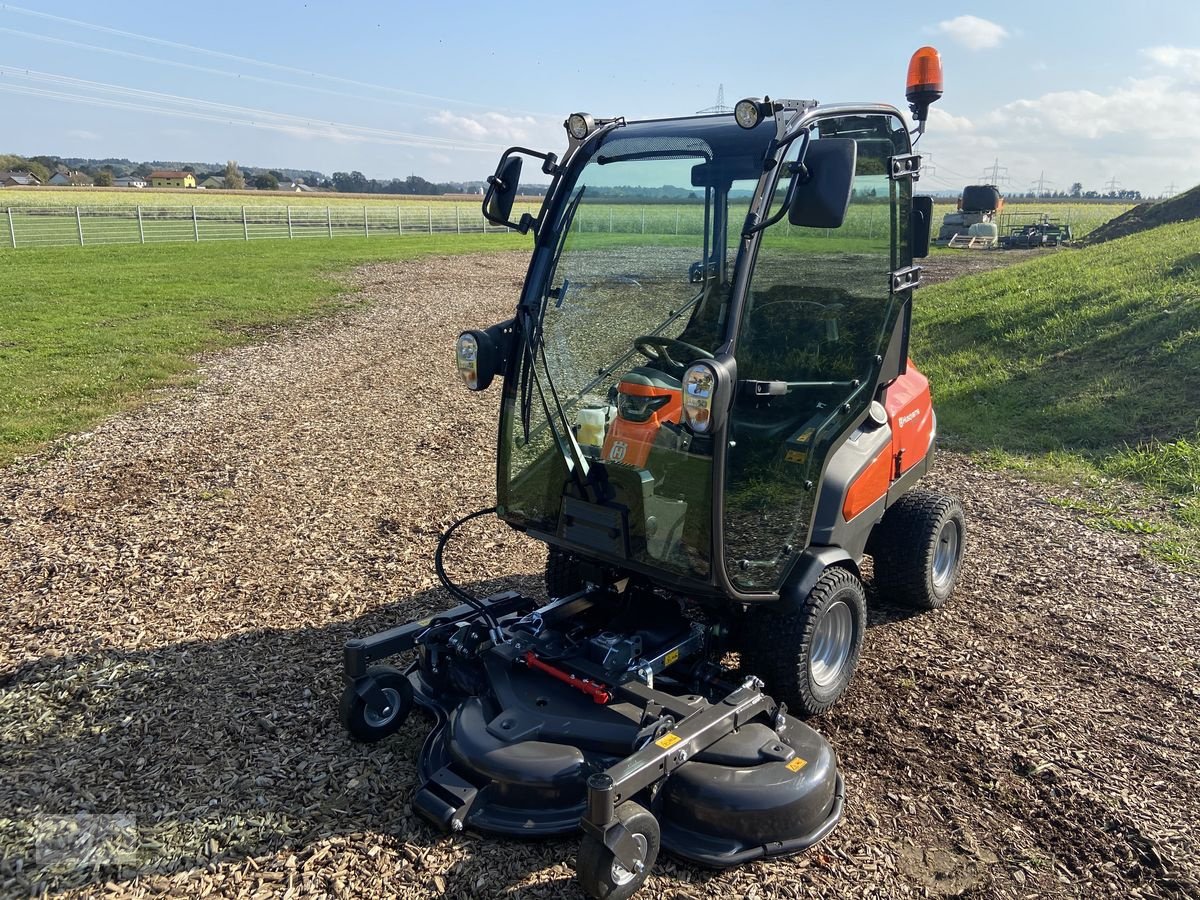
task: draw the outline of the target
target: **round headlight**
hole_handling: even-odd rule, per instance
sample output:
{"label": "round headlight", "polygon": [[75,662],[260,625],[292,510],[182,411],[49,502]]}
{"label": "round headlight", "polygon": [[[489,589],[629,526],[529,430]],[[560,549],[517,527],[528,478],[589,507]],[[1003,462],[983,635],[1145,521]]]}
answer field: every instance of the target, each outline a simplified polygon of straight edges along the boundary
{"label": "round headlight", "polygon": [[696,363],[687,369],[683,378],[683,410],[685,423],[696,433],[701,434],[708,432],[712,423],[712,410],[715,397],[717,375],[713,368],[703,363]]}
{"label": "round headlight", "polygon": [[761,119],[761,101],[753,98],[741,99],[735,106],[734,114],[737,124],[744,129],[751,129],[757,126]]}
{"label": "round headlight", "polygon": [[459,374],[467,387],[473,391],[479,389],[479,344],[475,336],[469,333],[462,333],[456,343],[456,363]]}
{"label": "round headlight", "polygon": [[594,120],[590,115],[582,113],[574,113],[569,116],[566,123],[568,132],[572,138],[579,141],[583,140],[590,132],[594,127]]}

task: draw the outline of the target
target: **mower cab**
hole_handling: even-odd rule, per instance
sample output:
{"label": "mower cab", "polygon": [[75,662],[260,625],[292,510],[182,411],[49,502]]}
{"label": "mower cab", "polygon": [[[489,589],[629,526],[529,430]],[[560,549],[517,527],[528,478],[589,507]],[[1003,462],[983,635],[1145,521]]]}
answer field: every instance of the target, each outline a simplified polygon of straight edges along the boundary
{"label": "mower cab", "polygon": [[[535,247],[514,319],[459,337],[456,364],[466,387],[478,391],[503,378],[495,513],[508,524],[548,544],[548,605],[511,592],[478,599],[443,579],[463,604],[450,612],[347,644],[343,718],[355,737],[375,740],[398,728],[415,698],[439,723],[422,751],[415,806],[440,826],[529,835],[585,830],[578,866],[582,884],[593,896],[628,896],[643,882],[660,847],[713,867],[800,850],[826,835],[841,816],[842,785],[829,744],[795,716],[821,713],[843,695],[858,660],[866,624],[859,562],[872,553],[881,594],[895,601],[939,607],[955,585],[964,545],[963,513],[954,499],[912,489],[932,461],[935,426],[927,380],[908,361],[911,301],[928,248],[931,204],[912,195],[920,167],[909,129],[894,107],[748,99],[733,114],[633,122],[574,114],[566,122],[569,146],[563,158],[515,148],[504,154],[483,202],[488,219],[535,235]],[[919,132],[942,84],[936,52],[924,47],[910,65],[909,96]],[[511,219],[523,157],[537,159],[552,182],[538,214]],[[406,672],[369,664],[408,649],[419,655]],[[739,671],[722,664],[729,650],[741,655]]]}

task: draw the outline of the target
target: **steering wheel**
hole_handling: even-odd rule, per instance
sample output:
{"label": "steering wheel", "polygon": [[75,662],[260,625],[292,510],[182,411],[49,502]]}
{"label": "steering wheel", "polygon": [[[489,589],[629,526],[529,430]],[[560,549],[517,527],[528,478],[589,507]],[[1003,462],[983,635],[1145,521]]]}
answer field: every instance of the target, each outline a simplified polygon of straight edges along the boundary
{"label": "steering wheel", "polygon": [[[681,377],[689,364],[698,359],[712,359],[713,354],[703,349],[679,340],[657,335],[644,335],[635,339],[633,343],[635,348],[650,360],[663,366],[666,372],[676,377]],[[682,357],[686,354],[686,358],[677,359],[672,356],[672,349]]]}

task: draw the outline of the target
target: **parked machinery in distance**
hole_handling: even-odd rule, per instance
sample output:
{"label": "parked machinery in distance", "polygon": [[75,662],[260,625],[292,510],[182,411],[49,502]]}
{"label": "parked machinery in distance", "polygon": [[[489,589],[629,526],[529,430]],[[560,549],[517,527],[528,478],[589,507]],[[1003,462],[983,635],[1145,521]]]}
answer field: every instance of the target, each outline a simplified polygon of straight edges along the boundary
{"label": "parked machinery in distance", "polygon": [[999,227],[996,221],[1005,203],[996,185],[971,185],[965,187],[957,205],[956,211],[945,215],[937,239],[938,243],[952,246],[995,247],[999,235]]}
{"label": "parked machinery in distance", "polygon": [[1043,247],[1056,247],[1074,240],[1070,224],[1063,224],[1052,219],[1047,215],[1042,215],[1037,221],[1010,226],[1007,234],[1000,237],[999,242],[1000,249],[1035,249]]}

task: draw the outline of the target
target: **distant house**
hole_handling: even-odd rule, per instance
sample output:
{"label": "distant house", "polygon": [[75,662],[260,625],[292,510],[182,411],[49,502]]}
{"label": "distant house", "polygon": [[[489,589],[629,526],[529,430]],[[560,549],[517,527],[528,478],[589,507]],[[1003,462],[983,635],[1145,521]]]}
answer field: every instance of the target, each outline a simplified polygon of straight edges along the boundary
{"label": "distant house", "polygon": [[113,183],[113,187],[136,188],[144,188],[150,184],[145,178],[135,175],[128,175],[114,178]]}
{"label": "distant house", "polygon": [[151,171],[150,180],[152,186],[156,188],[196,188],[197,184],[194,175],[189,172],[166,170]]}
{"label": "distant house", "polygon": [[225,178],[222,176],[211,175],[203,179],[197,186],[199,189],[224,189],[226,186]]}
{"label": "distant house", "polygon": [[0,187],[17,187],[40,186],[42,183],[38,177],[31,173],[6,171],[0,173]]}
{"label": "distant house", "polygon": [[58,171],[47,180],[46,184],[52,186],[92,186],[94,181],[92,177],[77,171],[67,172]]}

